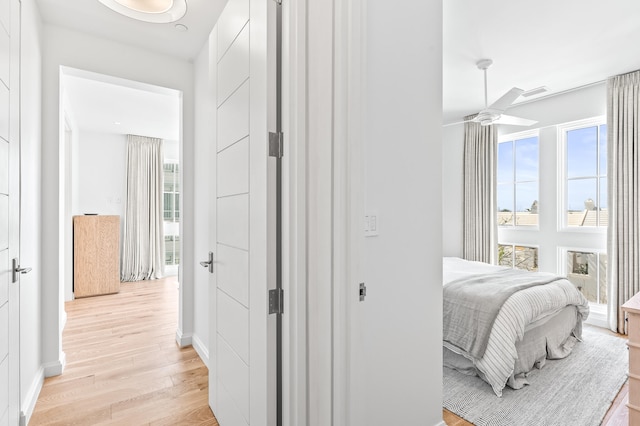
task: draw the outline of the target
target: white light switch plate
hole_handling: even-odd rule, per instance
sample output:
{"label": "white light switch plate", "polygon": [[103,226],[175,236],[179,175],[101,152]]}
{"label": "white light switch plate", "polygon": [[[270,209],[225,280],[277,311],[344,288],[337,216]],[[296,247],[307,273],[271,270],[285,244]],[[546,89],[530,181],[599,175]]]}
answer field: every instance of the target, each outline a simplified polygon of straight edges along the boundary
{"label": "white light switch plate", "polygon": [[378,216],[376,212],[369,212],[365,214],[364,221],[364,233],[365,237],[370,237],[379,235],[379,225]]}

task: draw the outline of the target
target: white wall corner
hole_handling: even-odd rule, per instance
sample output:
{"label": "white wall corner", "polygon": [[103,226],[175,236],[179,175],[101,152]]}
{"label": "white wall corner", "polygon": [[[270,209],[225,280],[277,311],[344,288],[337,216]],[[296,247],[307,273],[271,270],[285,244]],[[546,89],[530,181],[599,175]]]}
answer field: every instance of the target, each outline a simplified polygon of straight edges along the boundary
{"label": "white wall corner", "polygon": [[192,341],[193,337],[191,333],[185,334],[184,335],[182,331],[179,327],[176,332],[176,341],[179,347],[182,348],[192,345]]}
{"label": "white wall corner", "polygon": [[23,401],[21,401],[20,426],[27,426],[35,408],[36,403],[44,382],[45,374],[44,367],[40,366],[31,384]]}
{"label": "white wall corner", "polygon": [[196,333],[192,338],[192,344],[197,353],[207,368],[209,368],[209,352],[207,347],[203,343],[200,339]]}
{"label": "white wall corner", "polygon": [[63,352],[61,352],[58,360],[51,362],[43,364],[42,367],[44,371],[44,377],[51,377],[61,375],[64,370],[66,363],[66,354]]}

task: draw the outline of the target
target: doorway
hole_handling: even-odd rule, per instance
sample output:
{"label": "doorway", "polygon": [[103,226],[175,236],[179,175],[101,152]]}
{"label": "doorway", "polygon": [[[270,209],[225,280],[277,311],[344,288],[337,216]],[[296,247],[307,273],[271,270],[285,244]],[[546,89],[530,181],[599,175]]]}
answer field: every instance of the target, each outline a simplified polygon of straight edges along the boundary
{"label": "doorway", "polygon": [[[127,134],[140,135],[163,139],[164,169],[163,210],[165,241],[169,240],[161,257],[167,265],[164,275],[177,275],[181,250],[180,197],[180,171],[182,95],[180,91],[68,67],[60,67],[60,114],[61,118],[60,169],[60,274],[61,292],[64,301],[73,300],[73,237],[72,216],[91,214],[120,216],[120,242],[123,237],[126,190]],[[60,308],[64,316],[64,310],[61,303]]]}

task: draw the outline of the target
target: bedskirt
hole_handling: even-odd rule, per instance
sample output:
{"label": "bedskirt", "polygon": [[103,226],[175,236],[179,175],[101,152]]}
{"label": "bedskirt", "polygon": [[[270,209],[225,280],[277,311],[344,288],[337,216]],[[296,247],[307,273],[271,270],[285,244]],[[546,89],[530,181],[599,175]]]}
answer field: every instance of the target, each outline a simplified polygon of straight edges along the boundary
{"label": "bedskirt", "polygon": [[[582,324],[577,306],[569,305],[552,315],[543,318],[528,325],[522,339],[515,343],[516,350],[518,355],[513,367],[513,372],[502,385],[506,385],[514,389],[519,389],[529,384],[528,375],[535,368],[539,369],[544,366],[546,359],[560,359],[569,355],[577,342],[581,340],[582,330]],[[483,372],[476,367],[470,355],[455,352],[443,346],[443,362],[445,367],[451,368],[468,375],[476,375],[491,384]]]}

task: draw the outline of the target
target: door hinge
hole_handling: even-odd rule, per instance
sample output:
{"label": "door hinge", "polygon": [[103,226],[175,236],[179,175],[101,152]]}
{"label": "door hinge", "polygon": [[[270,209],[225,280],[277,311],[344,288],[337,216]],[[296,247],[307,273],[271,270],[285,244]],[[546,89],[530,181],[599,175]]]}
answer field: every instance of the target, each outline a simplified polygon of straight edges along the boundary
{"label": "door hinge", "polygon": [[279,158],[283,157],[283,132],[269,132],[269,156]]}
{"label": "door hinge", "polygon": [[270,289],[269,292],[269,314],[284,314],[284,293],[283,289]]}
{"label": "door hinge", "polygon": [[364,301],[366,296],[366,287],[364,282],[359,284],[359,301]]}

